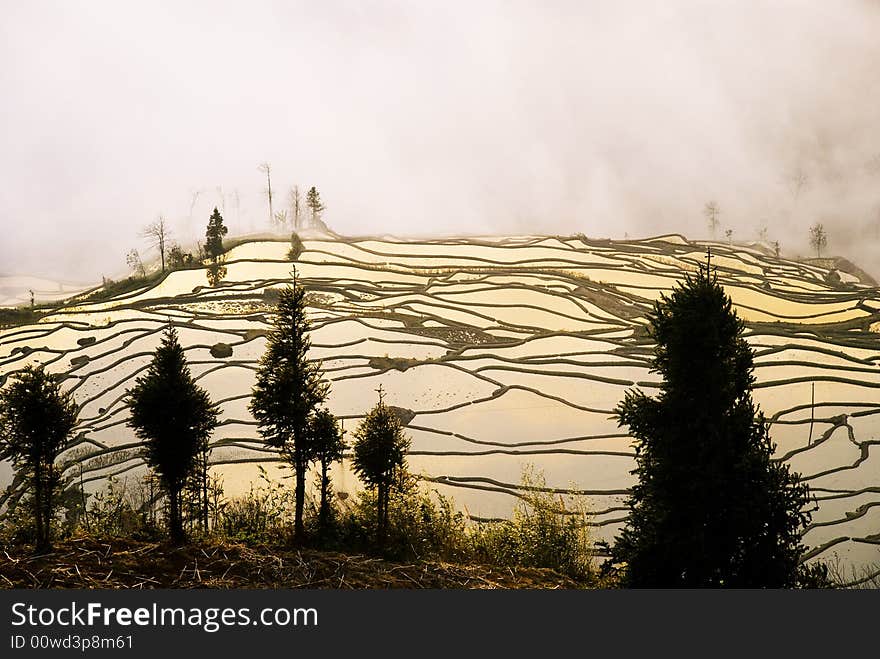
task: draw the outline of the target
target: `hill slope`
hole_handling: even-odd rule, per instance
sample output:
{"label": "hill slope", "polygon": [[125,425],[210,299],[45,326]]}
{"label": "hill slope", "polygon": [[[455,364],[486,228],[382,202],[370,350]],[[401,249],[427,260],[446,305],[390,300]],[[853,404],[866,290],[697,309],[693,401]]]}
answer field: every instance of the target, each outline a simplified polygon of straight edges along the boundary
{"label": "hill slope", "polygon": [[[311,357],[322,360],[333,385],[329,405],[351,431],[374,403],[380,382],[391,404],[412,412],[407,429],[413,440],[409,465],[477,518],[495,518],[510,514],[523,464],[532,463],[545,472],[549,486],[588,497],[600,538],[612,538],[625,516],[624,500],[634,464],[630,440],[608,416],[630,386],[655,391],[657,378],[648,370],[652,347],[643,328],[651,303],[704,261],[706,245],[668,236],[650,240],[619,242],[537,237],[401,242],[390,240],[308,240],[295,268],[307,290],[313,327]],[[804,539],[816,557],[838,552],[845,562],[859,565],[880,559],[880,396],[880,346],[871,326],[880,321],[880,293],[853,275],[772,257],[757,249],[712,244],[712,264],[749,328],[748,339],[757,352],[757,399],[770,419],[778,456],[803,475],[817,497],[817,511]],[[173,272],[151,288],[92,304],[74,300],[34,324],[0,331],[0,378],[35,361],[69,376],[66,382],[81,406],[75,473],[93,490],[110,474],[136,475],[143,467],[121,398],[150,358],[166,322],[175,322],[195,375],[222,405],[224,422],[214,435],[212,460],[229,494],[246,490],[260,463],[274,465],[276,456],[262,447],[247,406],[257,360],[263,352],[276,292],[289,281],[288,243],[267,241],[239,244],[228,254],[226,279],[216,288],[208,287],[204,268]],[[338,490],[352,490],[357,484],[346,463],[334,473]],[[221,342],[231,347],[231,356],[216,357],[210,348]],[[8,465],[0,475],[0,486],[9,480]]]}

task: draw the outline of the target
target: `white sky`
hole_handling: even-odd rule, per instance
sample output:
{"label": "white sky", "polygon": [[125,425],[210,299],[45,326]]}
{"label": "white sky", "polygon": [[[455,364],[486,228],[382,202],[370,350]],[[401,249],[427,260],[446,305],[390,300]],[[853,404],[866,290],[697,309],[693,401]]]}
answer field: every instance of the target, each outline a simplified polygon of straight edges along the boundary
{"label": "white sky", "polygon": [[[597,237],[683,232],[695,238],[708,235],[701,208],[708,199],[717,200],[735,239],[752,240],[762,222],[790,253],[806,252],[807,228],[815,221],[826,222],[830,249],[872,266],[880,262],[866,236],[880,241],[880,5],[877,0],[593,0],[544,2],[433,0],[350,2],[62,2],[0,0],[0,271],[91,279],[123,272],[127,248],[147,249],[138,231],[162,212],[180,240],[201,237],[212,206],[223,204],[232,233],[267,229],[262,161],[271,163],[278,202],[291,184],[319,187],[330,227],[343,234],[582,233]],[[800,167],[810,183],[796,200],[787,178]],[[202,191],[189,220],[192,192]]]}

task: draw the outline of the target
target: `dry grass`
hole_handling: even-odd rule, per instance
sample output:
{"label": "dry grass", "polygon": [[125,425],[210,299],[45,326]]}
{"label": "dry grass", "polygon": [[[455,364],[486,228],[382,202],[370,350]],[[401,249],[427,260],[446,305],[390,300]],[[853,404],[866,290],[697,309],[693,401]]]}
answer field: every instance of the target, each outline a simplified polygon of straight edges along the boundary
{"label": "dry grass", "polygon": [[396,563],[373,557],[332,552],[268,547],[252,548],[228,542],[197,542],[180,548],[163,543],[118,539],[104,541],[88,538],[78,538],[59,543],[51,554],[33,556],[24,548],[0,548],[0,588],[99,588],[103,589],[156,588],[256,588],[369,589],[413,588],[450,589],[550,589],[583,587],[577,582],[548,569],[491,567],[427,561]]}

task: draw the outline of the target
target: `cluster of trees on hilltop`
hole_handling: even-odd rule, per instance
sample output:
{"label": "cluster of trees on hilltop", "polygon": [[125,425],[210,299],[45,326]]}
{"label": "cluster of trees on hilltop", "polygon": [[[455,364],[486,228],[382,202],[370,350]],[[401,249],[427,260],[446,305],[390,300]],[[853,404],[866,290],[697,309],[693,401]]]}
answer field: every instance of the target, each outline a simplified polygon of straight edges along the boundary
{"label": "cluster of trees on hilltop", "polygon": [[274,198],[271,179],[271,165],[267,162],[263,162],[258,169],[266,174],[267,180],[266,192],[268,207],[269,223],[280,232],[293,231],[309,228],[320,228],[322,224],[322,215],[325,207],[315,186],[309,187],[304,201],[299,185],[294,185],[289,188],[287,199],[287,207],[275,212],[273,202]]}
{"label": "cluster of trees on hilltop", "polygon": [[[207,260],[207,279],[212,286],[220,282],[225,276],[223,237],[229,233],[220,211],[216,206],[209,219],[204,244],[198,242],[196,253],[187,252],[173,238],[173,233],[167,219],[161,215],[153,222],[144,227],[140,235],[147,240],[148,247],[157,251],[160,262],[160,270],[154,276],[164,275],[167,271],[202,265]],[[271,167],[267,162],[259,167],[267,176],[267,193],[270,227],[281,232],[292,231],[293,249],[296,250],[297,231],[310,228],[326,228],[321,219],[326,208],[316,187],[311,185],[304,198],[298,185],[291,186],[288,196],[289,209],[273,210],[273,193],[271,185]],[[132,248],[126,254],[126,263],[131,270],[135,279],[144,279],[149,276],[138,248]],[[113,283],[105,278],[105,287]]]}
{"label": "cluster of trees on hilltop", "polygon": [[[713,239],[716,238],[718,230],[721,225],[721,208],[718,202],[713,199],[705,203],[702,211]],[[809,229],[809,245],[816,253],[817,258],[821,258],[823,249],[827,248],[827,233],[823,223],[816,221]],[[781,247],[778,240],[770,241],[768,227],[763,223],[757,230],[757,236],[760,242],[768,244],[774,251],[776,258],[780,256]],[[728,227],[724,232],[728,244],[732,244],[734,230]],[[804,179],[797,187],[798,191],[807,183]]]}
{"label": "cluster of trees on hilltop", "polygon": [[[800,536],[809,520],[809,490],[786,465],[776,460],[766,421],[753,399],[753,352],[743,337],[744,325],[708,265],[658,301],[649,317],[650,334],[656,342],[653,367],[663,378],[659,394],[652,398],[638,391],[628,392],[615,411],[620,424],[627,427],[635,441],[637,481],[628,500],[629,516],[619,536],[607,547],[610,557],[602,569],[617,583],[633,587],[792,587],[827,583],[821,568],[805,569],[798,564],[804,551]],[[318,362],[309,359],[310,343],[305,291],[294,271],[292,282],[279,296],[274,325],[259,365],[249,406],[264,442],[288,462],[294,474],[294,542],[305,542],[306,475],[313,466],[319,473],[318,534],[333,526],[334,509],[330,469],[347,448],[339,422],[326,405],[330,389]],[[175,329],[169,325],[148,369],[128,392],[129,424],[143,443],[145,461],[157,475],[168,504],[168,528],[174,542],[186,540],[181,518],[181,494],[191,478],[207,471],[210,436],[218,424],[219,409],[191,375]],[[0,458],[10,458],[31,489],[38,551],[50,545],[55,490],[59,481],[58,457],[68,446],[76,421],[76,405],[56,379],[40,368],[28,367],[0,392]],[[407,488],[405,460],[410,441],[380,388],[379,399],[357,428],[351,454],[354,470],[373,493],[373,538],[380,549],[388,538],[394,491]],[[510,556],[576,542],[572,527],[549,527],[539,520],[538,531],[493,532],[456,542],[482,537],[481,549]],[[443,526],[448,530],[457,523],[449,513],[440,524],[428,505],[420,502],[419,536]],[[553,503],[544,519],[559,518]],[[221,243],[219,212],[213,225]]]}

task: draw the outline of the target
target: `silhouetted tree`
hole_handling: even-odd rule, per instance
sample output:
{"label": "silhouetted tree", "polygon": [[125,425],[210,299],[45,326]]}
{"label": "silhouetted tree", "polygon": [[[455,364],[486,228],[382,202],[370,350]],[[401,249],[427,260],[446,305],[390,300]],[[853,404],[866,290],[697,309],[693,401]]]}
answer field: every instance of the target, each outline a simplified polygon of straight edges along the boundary
{"label": "silhouetted tree", "polygon": [[307,204],[310,210],[311,216],[311,226],[316,226],[321,217],[321,215],[325,208],[320,198],[320,195],[314,186],[312,186],[307,193]]}
{"label": "silhouetted tree", "polygon": [[61,390],[58,378],[45,372],[43,368],[29,365],[14,375],[12,383],[0,390],[0,460],[11,460],[15,469],[23,474],[32,491],[33,496],[36,550],[40,552],[51,548],[51,534],[55,503],[53,495],[60,482],[60,472],[55,463],[57,456],[67,448],[77,417],[77,407],[71,395]]}
{"label": "silhouetted tree", "polygon": [[383,401],[381,389],[379,401],[360,424],[354,434],[356,439],[353,449],[353,467],[358,476],[370,487],[375,489],[377,497],[377,526],[376,530],[377,544],[380,548],[384,547],[388,524],[388,504],[391,491],[397,481],[396,477],[405,464],[405,457],[411,441],[405,434],[398,416]]}
{"label": "silhouetted tree", "polygon": [[206,240],[204,248],[207,258],[212,259],[215,264],[224,253],[223,238],[228,233],[228,229],[224,224],[223,219],[218,209],[215,207],[209,219],[206,231]]}
{"label": "silhouetted tree", "polygon": [[323,380],[319,363],[309,361],[307,357],[311,343],[308,335],[310,326],[305,309],[305,289],[299,285],[294,273],[294,283],[280,292],[274,325],[269,334],[266,350],[260,360],[249,408],[257,422],[259,431],[267,445],[279,450],[293,467],[295,475],[295,502],[294,539],[300,543],[304,538],[303,513],[305,497],[305,483],[307,467],[314,457],[309,434],[310,418],[316,409],[326,398],[329,392],[329,384]]}
{"label": "silhouetted tree", "polygon": [[817,258],[821,258],[821,250],[827,246],[827,236],[823,226],[821,223],[815,223],[810,229],[810,246],[817,251]]}
{"label": "silhouetted tree", "polygon": [[288,201],[290,208],[290,215],[292,219],[294,231],[300,228],[301,216],[302,210],[301,195],[300,190],[298,185],[295,185],[290,188],[288,195]]}
{"label": "silhouetted tree", "polygon": [[228,232],[228,228],[224,225],[222,216],[216,207],[210,217],[206,232],[206,242],[204,248],[206,257],[211,260],[206,273],[210,286],[216,286],[226,275],[226,269],[223,263],[224,255],[223,238]]}
{"label": "silhouetted tree", "polygon": [[184,487],[184,491],[188,490],[192,521],[196,521],[201,531],[207,531],[209,527],[209,481],[210,455],[211,451],[207,435],[200,443],[191,473],[187,482]]}
{"label": "silhouetted tree", "polygon": [[271,175],[270,177],[271,168],[269,162],[263,162],[258,168],[258,170],[265,173],[267,177],[267,186],[268,208],[269,218],[271,226],[275,217],[273,210],[273,197],[271,183]]}
{"label": "silhouetted tree", "polygon": [[163,274],[166,269],[166,248],[170,235],[170,231],[164,216],[160,216],[157,220],[145,227],[142,235],[150,240],[150,246],[156,248],[159,252],[161,260],[161,269]]}
{"label": "silhouetted tree", "polygon": [[191,374],[175,329],[169,325],[146,373],[137,379],[135,385],[127,392],[126,401],[130,409],[129,426],[133,428],[137,437],[144,442],[144,457],[148,465],[156,471],[169,502],[169,526],[172,539],[177,543],[185,540],[181,510],[181,492],[197,466],[197,457],[205,448],[209,437],[218,424],[219,407],[212,403],[207,392],[196,384]]}
{"label": "silhouetted tree", "polygon": [[327,408],[319,408],[310,419],[310,431],[313,457],[318,462],[320,469],[320,495],[319,522],[322,529],[326,529],[329,523],[332,510],[331,506],[332,490],[329,474],[329,469],[332,464],[342,459],[345,446],[343,435],[336,417]]}
{"label": "silhouetted tree", "polygon": [[635,440],[637,481],[629,500],[630,516],[612,549],[612,563],[622,564],[625,584],[635,587],[790,587],[796,584],[799,557],[803,550],[800,532],[811,516],[803,510],[808,501],[808,490],[785,464],[772,460],[773,449],[766,422],[750,395],[754,383],[752,351],[743,336],[744,327],[729,298],[714,277],[702,270],[656,302],[649,319],[651,335],[657,343],[652,367],[663,377],[658,397],[651,398],[639,391],[629,391],[615,410],[621,426],[627,426]]}

